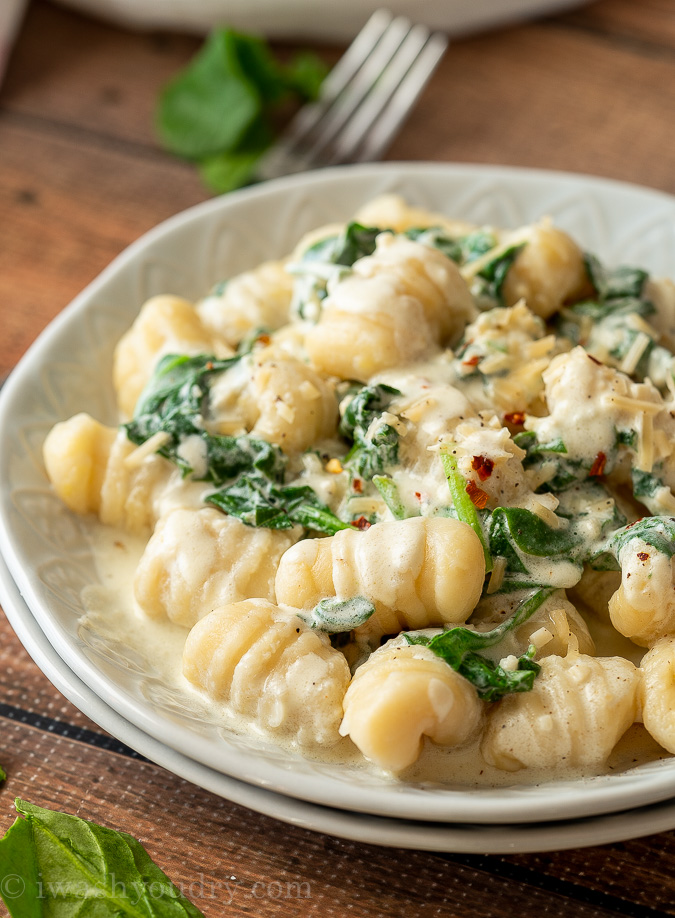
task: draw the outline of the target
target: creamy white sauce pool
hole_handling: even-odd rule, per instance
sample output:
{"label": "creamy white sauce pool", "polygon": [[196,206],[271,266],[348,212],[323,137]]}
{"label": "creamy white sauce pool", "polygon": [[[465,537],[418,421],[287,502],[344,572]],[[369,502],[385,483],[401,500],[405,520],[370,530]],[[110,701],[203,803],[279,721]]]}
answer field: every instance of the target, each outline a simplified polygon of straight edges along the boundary
{"label": "creamy white sauce pool", "polygon": [[[137,608],[133,595],[134,574],[146,542],[125,532],[94,524],[92,528],[92,547],[99,583],[86,587],[81,597],[86,610],[78,629],[86,641],[89,634],[113,648],[120,644],[129,649],[129,657],[147,676],[148,681],[162,687],[167,697],[178,702],[188,720],[196,719],[220,729],[249,738],[253,752],[265,741],[284,746],[297,755],[299,750],[290,743],[268,738],[252,723],[198,692],[182,675],[182,653],[188,629],[164,620],[154,621]],[[488,786],[528,785],[622,771],[667,755],[639,724],[634,724],[617,745],[602,772],[565,767],[543,770],[529,768],[508,772],[489,766],[480,754],[479,740],[458,748],[443,748],[425,740],[424,750],[415,764],[390,780],[449,787],[454,785]],[[622,654],[638,664],[643,651],[589,613],[587,617],[599,655]],[[326,749],[302,749],[303,756],[339,766],[347,766],[385,774],[365,760],[349,739],[343,739],[336,746]]]}

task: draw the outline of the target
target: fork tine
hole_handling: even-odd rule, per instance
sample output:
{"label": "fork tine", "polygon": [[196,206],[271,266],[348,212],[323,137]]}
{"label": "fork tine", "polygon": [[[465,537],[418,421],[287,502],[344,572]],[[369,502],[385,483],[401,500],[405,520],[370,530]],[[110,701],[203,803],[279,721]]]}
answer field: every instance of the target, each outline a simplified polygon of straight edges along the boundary
{"label": "fork tine", "polygon": [[359,152],[350,151],[350,159],[355,162],[375,161],[386,151],[398,129],[410,113],[446,50],[448,43],[448,37],[440,33],[433,33],[418,59],[414,63],[397,88],[380,118],[362,138],[363,144]]}
{"label": "fork tine", "polygon": [[290,174],[311,167],[311,160],[303,149],[303,143],[368,60],[394,19],[393,15],[386,10],[381,9],[374,12],[340,59],[323,82],[318,100],[302,107],[291,121],[276,144],[267,152],[259,164],[257,172],[259,179],[273,178],[285,174]]}
{"label": "fork tine", "polygon": [[351,81],[364,64],[393,20],[392,14],[385,10],[378,10],[373,14],[323,82],[318,100],[314,103],[302,107],[286,129],[282,139],[284,143],[298,142],[310,131]]}
{"label": "fork tine", "polygon": [[373,14],[326,79],[317,102],[304,106],[297,114],[278,142],[265,155],[258,165],[257,178],[264,179],[294,173],[321,165],[350,161],[374,160],[385,149],[429,79],[447,45],[447,37],[438,33],[430,34],[427,28],[421,25],[413,26],[405,16],[394,17],[387,10],[378,10]]}
{"label": "fork tine", "polygon": [[[409,79],[418,88],[413,100],[421,91],[423,85],[418,85],[424,72],[430,77],[432,71],[431,62],[437,63],[440,44],[427,28],[420,24],[412,28],[385,70],[349,123],[336,139],[333,153],[329,160],[330,164],[345,162],[352,159],[362,142],[374,128],[379,118],[404,90]],[[422,54],[426,67],[422,68],[417,64]],[[443,50],[447,44],[447,40],[442,36]]]}
{"label": "fork tine", "polygon": [[403,17],[397,17],[391,23],[363,65],[332,106],[326,111],[325,116],[317,126],[316,138],[313,144],[309,146],[308,152],[311,160],[318,160],[322,151],[330,144],[354,114],[397,53],[411,27],[410,22]]}

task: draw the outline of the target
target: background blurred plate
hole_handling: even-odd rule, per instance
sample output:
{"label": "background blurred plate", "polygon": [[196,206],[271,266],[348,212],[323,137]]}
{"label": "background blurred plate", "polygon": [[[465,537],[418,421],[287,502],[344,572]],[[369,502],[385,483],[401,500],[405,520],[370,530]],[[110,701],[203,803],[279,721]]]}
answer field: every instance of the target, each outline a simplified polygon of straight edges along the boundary
{"label": "background blurred plate", "polygon": [[206,202],[161,224],[125,251],[55,320],[26,354],[0,394],[0,551],[37,623],[64,662],[103,702],[144,733],[205,766],[251,784],[306,801],[381,816],[454,823],[521,823],[588,817],[668,799],[675,786],[675,759],[667,759],[617,774],[536,786],[465,788],[395,782],[366,769],[315,763],[252,735],[241,736],[195,714],[182,691],[166,683],[137,650],[80,627],[83,588],[98,581],[90,544],[91,520],[71,515],[49,489],[41,457],[43,438],[54,423],[83,410],[109,424],[117,423],[110,377],[113,346],[149,295],[168,291],[194,300],[218,280],[287,252],[305,230],[349,217],[362,203],[382,192],[399,192],[413,203],[473,222],[515,227],[548,213],[586,247],[610,263],[633,262],[661,275],[670,271],[675,243],[675,199],[664,194],[610,181],[550,172],[464,165],[390,163],[328,170],[283,179]]}
{"label": "background blurred plate", "polygon": [[342,0],[338,3],[328,3],[323,0],[58,0],[63,4],[126,26],[145,29],[164,29],[202,33],[217,25],[230,25],[238,29],[254,31],[270,37],[291,39],[303,38],[331,42],[348,42],[355,36],[373,11],[385,5],[393,13],[405,15],[417,22],[457,35],[500,26],[521,19],[555,13],[581,4],[583,0],[391,0],[387,4],[374,0]]}

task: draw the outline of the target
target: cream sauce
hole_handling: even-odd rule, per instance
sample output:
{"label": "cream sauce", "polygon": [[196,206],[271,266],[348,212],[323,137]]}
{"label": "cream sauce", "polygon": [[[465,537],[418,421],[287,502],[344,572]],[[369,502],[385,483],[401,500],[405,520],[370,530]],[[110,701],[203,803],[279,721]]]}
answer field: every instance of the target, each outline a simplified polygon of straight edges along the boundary
{"label": "cream sauce", "polygon": [[[136,669],[162,690],[160,697],[178,703],[184,715],[225,731],[249,738],[253,749],[266,741],[285,746],[293,753],[298,754],[297,746],[264,736],[257,726],[196,690],[182,674],[182,653],[189,629],[168,622],[150,619],[138,607],[133,596],[134,574],[145,546],[144,539],[96,523],[93,528],[93,551],[99,583],[85,588],[82,597],[86,612],[79,624],[79,632],[84,641],[110,646],[111,652],[128,658]],[[635,725],[618,744],[604,770],[572,769],[563,765],[558,769],[523,768],[515,772],[503,771],[488,764],[481,755],[479,739],[455,749],[440,747],[425,738],[421,756],[411,767],[397,775],[389,775],[392,781],[423,783],[431,787],[532,785],[618,771],[667,756],[640,725]],[[336,766],[356,768],[383,775],[387,774],[366,761],[348,737],[331,747],[302,748],[302,756]],[[588,618],[599,654],[626,653],[628,641],[589,614]],[[633,645],[636,664],[643,651]]]}

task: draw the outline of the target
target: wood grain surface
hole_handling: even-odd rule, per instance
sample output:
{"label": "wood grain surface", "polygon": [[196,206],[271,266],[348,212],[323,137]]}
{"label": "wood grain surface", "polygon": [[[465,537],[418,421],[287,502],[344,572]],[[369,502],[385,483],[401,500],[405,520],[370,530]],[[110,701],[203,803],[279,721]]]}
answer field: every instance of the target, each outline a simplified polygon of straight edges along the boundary
{"label": "wood grain surface", "polygon": [[[432,916],[648,916],[675,915],[675,832],[597,848],[529,855],[493,856],[444,855],[382,848],[337,839],[282,824],[217,797],[136,756],[80,713],[48,683],[2,618],[0,625],[0,760],[10,776],[0,791],[0,832],[10,825],[13,798],[19,796],[132,832],[206,916]],[[0,374],[6,374],[49,321],[122,249],[157,222],[209,196],[192,168],[160,151],[153,132],[153,108],[158,89],[196,50],[198,41],[190,36],[129,33],[41,1],[31,5],[0,96]],[[456,41],[390,151],[389,159],[507,163],[592,173],[649,185],[675,194],[675,4],[668,0],[601,0],[560,15]],[[329,64],[338,59],[340,47],[316,48]]]}

